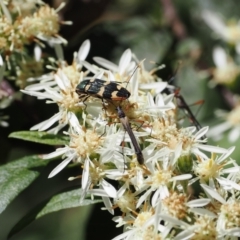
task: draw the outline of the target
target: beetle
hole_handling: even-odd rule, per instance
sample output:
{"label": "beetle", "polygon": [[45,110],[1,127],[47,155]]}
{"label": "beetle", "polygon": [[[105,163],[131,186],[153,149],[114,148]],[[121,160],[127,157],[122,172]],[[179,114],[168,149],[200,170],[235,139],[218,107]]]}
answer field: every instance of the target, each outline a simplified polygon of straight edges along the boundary
{"label": "beetle", "polygon": [[[88,80],[84,80],[79,84],[78,84],[76,88],[76,92],[79,96],[79,98],[84,98],[83,103],[87,100],[87,98],[91,96],[94,97],[102,99],[102,100],[115,101],[125,100],[129,98],[131,94],[130,93],[129,91],[118,83],[111,81],[107,81],[99,79],[94,79]],[[140,147],[130,126],[128,119],[120,106],[119,105],[116,109],[118,114],[118,116],[125,130],[127,131],[130,138],[134,147],[138,162],[142,165],[144,161],[143,155]]]}
{"label": "beetle", "polygon": [[84,98],[85,96],[84,102],[90,96],[102,99],[118,101],[119,100],[124,100],[130,97],[130,92],[125,88],[118,83],[111,81],[107,81],[99,79],[95,78],[97,79],[85,80],[81,81],[81,83],[77,85],[76,90],[76,91],[80,98]]}

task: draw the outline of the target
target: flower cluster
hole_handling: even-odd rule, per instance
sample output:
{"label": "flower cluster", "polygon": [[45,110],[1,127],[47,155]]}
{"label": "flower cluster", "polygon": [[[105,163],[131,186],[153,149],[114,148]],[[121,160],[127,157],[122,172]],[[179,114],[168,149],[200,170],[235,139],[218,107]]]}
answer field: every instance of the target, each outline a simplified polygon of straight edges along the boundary
{"label": "flower cluster", "polygon": [[[59,44],[66,43],[67,41],[58,35],[60,24],[64,23],[67,24],[67,22],[62,22],[59,20],[58,11],[64,7],[64,4],[61,4],[58,9],[55,10],[42,2],[42,1],[37,0],[35,1],[28,1],[21,4],[19,1],[1,2],[0,9],[1,18],[0,19],[0,47],[3,60],[6,66],[5,73],[4,75],[8,78],[12,79],[16,78],[16,85],[23,89],[26,85],[26,79],[33,77],[39,76],[43,74],[43,62],[41,59],[41,47],[44,47],[44,41],[52,46]],[[33,53],[26,49],[29,45],[34,43],[36,45]],[[14,71],[15,76],[11,75]],[[39,7],[35,6],[39,3]]]}
{"label": "flower cluster", "polygon": [[[46,99],[48,103],[54,103],[58,105],[59,111],[49,119],[33,127],[32,130],[45,131],[56,133],[66,126],[68,130],[63,132],[69,136],[69,144],[43,157],[45,159],[62,156],[63,161],[50,173],[49,177],[53,177],[66,167],[70,162],[81,165],[82,171],[81,175],[68,178],[70,180],[81,179],[81,186],[82,190],[81,201],[86,197],[102,197],[106,210],[115,215],[114,209],[118,207],[122,211],[122,216],[113,216],[117,226],[124,226],[124,233],[113,239],[203,239],[207,237],[211,239],[236,239],[240,236],[239,201],[239,166],[229,157],[235,148],[226,149],[208,145],[205,137],[208,127],[196,130],[196,126],[180,127],[176,115],[178,106],[175,102],[175,93],[167,94],[163,90],[174,87],[164,82],[155,74],[155,70],[147,71],[144,66],[144,61],[138,61],[129,48],[122,55],[118,65],[100,57],[94,57],[95,64],[91,64],[85,60],[90,49],[90,42],[86,39],[75,56],[71,66],[64,62],[54,72],[37,79],[38,82],[28,86],[23,92],[41,99]],[[122,87],[131,93],[130,97],[116,97]],[[144,160],[143,164],[139,163],[136,143],[140,148]],[[131,133],[136,137],[138,143],[132,142]],[[110,96],[104,95],[107,85]],[[118,86],[118,90],[111,91],[113,85]],[[125,116],[118,115],[119,107]],[[82,94],[78,95],[75,89],[80,90]],[[128,124],[128,133],[124,124]],[[98,83],[96,79],[104,80]]]}
{"label": "flower cluster", "polygon": [[[48,39],[51,37],[54,38],[59,38],[59,40],[62,40],[58,35],[60,24],[59,17],[57,11],[42,3],[39,9],[32,8],[36,11],[32,14],[30,10],[28,15],[14,14],[11,15],[9,10],[12,10],[16,11],[16,7],[13,1],[8,8],[2,3],[2,16],[0,19],[0,46],[1,50],[6,53],[3,55],[9,55],[12,51],[21,52],[25,45],[30,43],[34,41],[38,41],[39,38]],[[25,6],[25,3],[20,6]],[[21,9],[19,9],[19,10],[21,14]]]}
{"label": "flower cluster", "polygon": [[[58,9],[54,10],[40,0],[14,0],[4,1],[0,0],[0,47],[1,51],[0,62],[0,110],[8,107],[15,97],[15,90],[8,82],[8,80],[15,80],[15,86],[22,89],[27,85],[27,79],[40,76],[44,73],[44,61],[41,48],[45,47],[44,42],[57,49],[58,44],[66,43],[66,40],[58,35],[60,24],[65,23],[60,21],[58,14],[59,10],[65,5],[61,4]],[[0,116],[0,126],[8,126],[8,123],[5,121],[7,116]]]}
{"label": "flower cluster", "polygon": [[223,132],[228,131],[228,139],[230,142],[234,142],[238,140],[240,135],[239,132],[240,127],[239,110],[239,88],[240,68],[239,64],[240,46],[240,26],[239,21],[231,20],[228,21],[222,18],[217,14],[208,10],[202,11],[202,17],[205,22],[222,41],[228,44],[225,48],[218,46],[214,47],[213,52],[213,60],[215,67],[210,70],[212,79],[209,86],[221,85],[225,89],[223,96],[230,107],[231,108],[229,112],[222,110],[216,110],[215,115],[225,121],[215,126],[209,131],[208,136],[215,140],[219,140],[224,136]]}

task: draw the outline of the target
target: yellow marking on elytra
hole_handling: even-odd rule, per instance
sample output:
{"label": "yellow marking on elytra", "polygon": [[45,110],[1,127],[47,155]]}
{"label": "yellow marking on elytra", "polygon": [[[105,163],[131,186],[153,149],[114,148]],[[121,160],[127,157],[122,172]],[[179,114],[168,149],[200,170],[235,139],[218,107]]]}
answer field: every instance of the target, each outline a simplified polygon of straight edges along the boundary
{"label": "yellow marking on elytra", "polygon": [[91,85],[89,84],[88,83],[85,87],[84,91],[87,92],[89,89]]}
{"label": "yellow marking on elytra", "polygon": [[103,85],[105,86],[109,84],[111,84],[111,82],[110,81],[106,81]]}
{"label": "yellow marking on elytra", "polygon": [[118,85],[117,84],[117,89],[120,90],[123,88],[122,86]]}
{"label": "yellow marking on elytra", "polygon": [[116,101],[120,100],[118,101],[123,100],[127,99],[127,98],[123,96],[121,97],[117,96],[118,91],[115,91],[111,93],[111,99]]}
{"label": "yellow marking on elytra", "polygon": [[105,92],[105,87],[102,86],[97,94],[97,95],[102,96],[103,96],[104,90]]}

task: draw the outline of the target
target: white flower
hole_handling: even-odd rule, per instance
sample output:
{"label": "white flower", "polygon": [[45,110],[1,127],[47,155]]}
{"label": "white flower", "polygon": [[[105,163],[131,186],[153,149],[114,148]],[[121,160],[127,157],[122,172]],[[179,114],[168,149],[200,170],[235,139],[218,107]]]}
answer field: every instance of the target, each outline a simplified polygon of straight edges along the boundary
{"label": "white flower", "polygon": [[198,155],[198,160],[194,163],[193,170],[197,176],[197,177],[192,180],[192,182],[197,181],[195,180],[200,180],[201,183],[211,182],[213,183],[217,183],[221,185],[223,189],[225,189],[230,186],[231,186],[232,189],[235,185],[234,182],[226,178],[225,175],[228,171],[228,167],[227,169],[226,166],[231,165],[233,165],[234,161],[233,160],[229,160],[228,158],[233,151],[234,151],[235,147],[231,147],[224,153],[219,157],[214,153],[213,152],[211,158],[204,159],[199,156]]}
{"label": "white flower", "polygon": [[[32,96],[35,96],[39,99],[46,99],[48,103],[56,103],[59,108],[59,112],[57,113],[49,119],[42,122],[32,127],[31,130],[43,131],[48,129],[49,133],[50,132],[56,133],[69,123],[69,112],[74,112],[78,111],[82,108],[86,108],[83,103],[79,103],[79,97],[76,92],[76,88],[80,81],[82,81],[84,77],[84,72],[79,71],[81,68],[81,63],[86,57],[89,51],[90,45],[89,40],[86,40],[80,48],[78,53],[77,58],[74,63],[70,66],[64,66],[58,69],[55,75],[51,74],[41,77],[39,83],[33,84],[27,87],[21,91]],[[56,122],[57,126],[49,130]]]}
{"label": "white flower", "polygon": [[[151,202],[152,206],[156,206],[157,203],[163,199],[169,196],[169,185],[174,184],[174,187],[180,181],[187,180],[191,178],[191,174],[186,174],[174,176],[174,172],[176,167],[176,161],[172,159],[170,154],[164,156],[164,151],[158,151],[155,155],[148,159],[148,163],[146,163],[147,167],[148,167],[149,173],[145,179],[144,179],[142,188],[138,192],[138,194],[142,194],[137,203],[138,208],[143,202],[148,201],[150,197],[152,197]],[[143,190],[144,192],[142,195]]]}
{"label": "white flower", "polygon": [[223,84],[229,86],[234,83],[240,72],[239,68],[240,67],[236,65],[230,56],[228,56],[224,49],[220,47],[215,47],[213,51],[213,59],[216,66],[215,70],[214,68],[213,71],[213,80],[215,84]]}
{"label": "white flower", "polygon": [[234,193],[231,198],[224,204],[221,206],[220,210],[220,214],[218,218],[217,223],[218,230],[223,238],[224,236],[229,237],[231,236],[236,238],[237,240],[237,237],[240,237],[240,226],[239,221],[240,221],[239,217],[240,207],[239,199],[235,199],[236,195]]}
{"label": "white flower", "polygon": [[[34,89],[30,87],[25,90],[21,91],[32,96],[36,96],[39,99],[47,99],[49,103],[57,103],[59,107],[59,112],[49,119],[43,122],[32,127],[31,130],[36,130],[43,131],[50,128],[54,123],[58,123],[58,127],[54,129],[54,132],[57,132],[67,124],[69,123],[69,116],[71,116],[67,113],[75,110],[79,101],[77,93],[75,91],[77,83],[72,82],[67,77],[62,71],[58,71],[58,74],[55,74],[55,82],[57,83],[57,87],[52,87],[48,85],[50,84],[45,84],[44,88],[44,92],[40,91],[39,92],[36,83],[33,87],[37,90],[31,90]],[[80,81],[83,77],[83,74],[80,75]]]}
{"label": "white flower", "polygon": [[131,226],[128,226],[126,231],[113,239],[113,240],[128,239],[140,240],[141,239],[164,239],[164,237],[168,234],[171,229],[171,226],[164,226],[160,224],[155,220],[158,219],[157,214],[154,214],[154,213],[153,209],[147,209],[145,210],[141,210],[138,214],[137,212],[137,216],[129,215],[124,216],[126,217],[116,217],[112,220],[119,223],[118,226],[125,225],[127,226],[130,223],[132,223]]}
{"label": "white flower", "polygon": [[240,43],[240,22],[231,22],[228,24],[224,23],[227,22],[221,18],[220,17],[220,16],[215,13],[208,10],[204,10],[202,13],[202,17],[203,19],[212,30],[225,41],[235,45]]}
{"label": "white flower", "polygon": [[[68,115],[70,126],[70,132],[68,133],[70,136],[70,141],[69,146],[65,146],[64,148],[56,149],[56,151],[47,155],[44,156],[44,159],[47,159],[63,155],[64,159],[65,158],[63,162],[62,162],[50,173],[49,177],[53,177],[54,176],[58,173],[70,163],[71,161],[80,163],[84,163],[87,158],[99,148],[102,143],[101,132],[99,133],[98,134],[97,129],[93,130],[90,129],[86,130],[85,127],[80,125],[77,118],[76,117],[73,113],[68,113],[69,117]],[[102,129],[101,125],[98,129],[100,132]]]}
{"label": "white flower", "polygon": [[225,120],[225,122],[223,122],[211,128],[208,134],[208,136],[213,138],[214,140],[218,140],[222,138],[224,132],[229,131],[228,135],[228,139],[230,142],[234,142],[238,140],[240,136],[240,105],[236,105],[235,109],[234,107],[230,112],[228,112],[221,110],[216,111],[216,115],[221,118]]}

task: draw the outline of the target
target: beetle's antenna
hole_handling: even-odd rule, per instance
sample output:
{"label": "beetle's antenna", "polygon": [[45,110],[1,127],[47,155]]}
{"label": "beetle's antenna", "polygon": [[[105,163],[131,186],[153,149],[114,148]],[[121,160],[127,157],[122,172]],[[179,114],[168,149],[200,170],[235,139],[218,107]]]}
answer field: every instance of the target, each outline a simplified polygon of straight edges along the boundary
{"label": "beetle's antenna", "polygon": [[127,79],[127,83],[125,87],[126,89],[131,79],[134,75],[138,68],[141,68],[141,64],[146,60],[144,59],[138,63],[137,64],[137,65],[134,70],[132,74],[130,75],[128,81]]}

